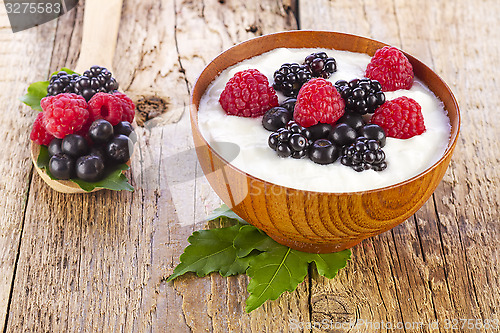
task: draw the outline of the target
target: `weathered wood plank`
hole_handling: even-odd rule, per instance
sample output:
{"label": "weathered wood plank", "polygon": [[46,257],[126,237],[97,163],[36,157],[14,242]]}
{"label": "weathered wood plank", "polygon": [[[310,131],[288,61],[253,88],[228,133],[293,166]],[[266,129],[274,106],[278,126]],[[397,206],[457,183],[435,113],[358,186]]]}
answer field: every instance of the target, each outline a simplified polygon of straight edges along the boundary
{"label": "weathered wood plank", "polygon": [[[484,320],[498,317],[498,294],[492,290],[498,290],[498,264],[500,257],[497,240],[500,235],[499,172],[497,166],[499,159],[499,129],[493,126],[499,98],[495,91],[496,65],[500,59],[499,44],[488,42],[495,39],[495,33],[500,27],[497,18],[500,13],[500,6],[492,2],[470,3],[462,2],[350,1],[319,1],[300,1],[300,22],[303,29],[329,29],[358,34],[384,41],[399,47],[419,58],[437,71],[451,87],[461,105],[462,115],[462,128],[460,141],[447,174],[433,196],[415,216],[391,231],[367,241],[353,249],[353,260],[337,279],[330,281],[316,277],[312,284],[313,320],[329,319],[342,321],[335,309],[337,303],[343,304],[345,319],[378,322],[418,321],[426,324],[439,319],[443,332],[446,319],[472,318]],[[321,8],[324,14],[319,21],[315,15]],[[365,327],[358,327],[357,331],[371,331]],[[414,331],[430,331],[424,327],[419,327]]]}

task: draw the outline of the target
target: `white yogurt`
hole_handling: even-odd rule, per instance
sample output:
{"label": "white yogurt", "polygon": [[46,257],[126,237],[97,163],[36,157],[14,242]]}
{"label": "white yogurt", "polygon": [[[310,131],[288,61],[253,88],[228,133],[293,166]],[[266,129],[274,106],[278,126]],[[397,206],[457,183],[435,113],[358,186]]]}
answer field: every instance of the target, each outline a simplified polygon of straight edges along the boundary
{"label": "white yogurt", "polygon": [[[273,84],[273,72],[285,62],[293,62],[302,63],[306,56],[314,52],[324,51],[337,61],[337,70],[328,81],[335,82],[340,79],[347,80],[364,77],[364,71],[370,60],[369,55],[344,51],[309,49],[287,49],[281,48],[241,62],[223,71],[210,85],[201,99],[198,116],[199,127],[203,136],[215,150],[237,168],[253,176],[272,183],[296,189],[325,192],[349,192],[375,189],[395,184],[415,176],[431,166],[441,158],[448,144],[451,128],[442,103],[427,87],[417,80],[411,89],[385,93],[387,101],[404,95],[415,100],[421,105],[426,129],[423,134],[407,139],[388,138],[384,150],[388,166],[382,173],[371,170],[358,172],[340,163],[340,159],[329,165],[316,164],[307,158],[300,159],[280,158],[268,145],[268,138],[271,132],[264,129],[261,123],[262,118],[246,118],[227,115],[217,101],[227,82],[236,72],[251,68],[255,68],[268,77],[270,84]],[[232,142],[240,147],[240,153],[234,160],[234,149],[226,149],[231,145],[217,145],[217,142]],[[281,102],[285,98],[281,93],[277,93]]]}

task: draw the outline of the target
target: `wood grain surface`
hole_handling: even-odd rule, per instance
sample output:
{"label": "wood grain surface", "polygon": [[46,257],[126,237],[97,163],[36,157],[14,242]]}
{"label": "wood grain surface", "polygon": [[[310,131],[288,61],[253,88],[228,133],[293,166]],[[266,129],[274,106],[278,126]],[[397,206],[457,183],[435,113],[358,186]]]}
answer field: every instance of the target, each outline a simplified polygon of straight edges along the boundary
{"label": "wood grain surface", "polygon": [[[122,89],[136,100],[161,99],[166,108],[141,128],[131,170],[127,174],[137,190],[133,193],[102,191],[86,195],[59,194],[46,186],[31,166],[28,134],[36,114],[17,100],[30,84],[63,66],[74,67],[80,53],[84,2],[59,19],[13,35],[2,3],[0,7],[0,121],[2,156],[0,169],[0,320],[4,332],[292,332],[374,332],[374,327],[359,325],[351,329],[307,328],[295,330],[297,323],[388,322],[416,323],[406,332],[498,332],[486,327],[453,330],[445,327],[447,320],[473,319],[483,323],[500,318],[499,271],[500,206],[499,174],[500,151],[498,122],[500,102],[498,87],[500,55],[499,25],[500,4],[495,0],[472,1],[334,0],[282,1],[202,0],[124,0],[113,69]],[[206,227],[205,216],[221,203],[203,176],[194,154],[188,116],[189,96],[198,74],[213,57],[233,44],[261,34],[298,28],[332,30],[358,34],[399,46],[433,68],[453,89],[462,110],[462,130],[449,170],[429,201],[410,219],[390,231],[353,247],[353,258],[335,280],[327,280],[313,273],[295,290],[247,315],[244,311],[247,276],[223,278],[215,274],[199,279],[190,274],[166,284],[192,231]],[[439,319],[439,329],[426,326]]]}

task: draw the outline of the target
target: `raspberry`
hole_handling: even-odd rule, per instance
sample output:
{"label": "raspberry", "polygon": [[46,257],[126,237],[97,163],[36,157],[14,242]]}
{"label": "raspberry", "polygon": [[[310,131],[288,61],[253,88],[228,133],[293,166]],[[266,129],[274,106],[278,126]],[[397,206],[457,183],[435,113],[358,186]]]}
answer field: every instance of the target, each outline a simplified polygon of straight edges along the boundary
{"label": "raspberry", "polygon": [[390,101],[388,101],[378,108],[372,117],[370,122],[378,125],[383,128],[387,136],[401,139],[405,139],[422,134],[425,130],[424,119],[421,110],[421,106],[413,99],[403,96]]}
{"label": "raspberry", "polygon": [[40,145],[47,145],[51,142],[54,137],[54,136],[47,132],[44,125],[43,126],[44,112],[39,112],[33,124],[33,126],[32,130],[30,134],[30,139],[36,143]]}
{"label": "raspberry", "polygon": [[47,131],[55,137],[62,139],[68,134],[72,134],[81,129],[89,117],[88,105],[83,97],[72,93],[64,93],[54,96],[49,96],[42,99],[40,103],[43,111],[44,111],[44,118],[43,122]]}
{"label": "raspberry", "polygon": [[326,124],[333,124],[345,113],[345,105],[344,101],[332,83],[322,78],[314,78],[304,84],[298,94],[294,112],[294,118],[297,123],[304,127],[309,127],[317,124],[318,122]]}
{"label": "raspberry", "polygon": [[267,77],[255,69],[250,69],[238,72],[229,80],[219,98],[219,102],[227,114],[245,117],[256,117],[260,116],[273,107],[278,106],[278,99],[275,90],[269,84]]}
{"label": "raspberry", "polygon": [[101,92],[96,94],[90,99],[89,104],[89,110],[92,120],[104,119],[108,121],[113,125],[118,124],[122,119],[123,114],[122,99],[118,98],[111,94]]}
{"label": "raspberry", "polygon": [[121,121],[126,121],[130,123],[132,123],[135,116],[135,105],[131,99],[125,94],[117,91],[116,91],[112,94],[121,101],[123,112]]}
{"label": "raspberry", "polygon": [[382,86],[382,91],[394,91],[400,89],[410,89],[413,83],[414,75],[412,66],[406,56],[401,51],[394,47],[386,46],[377,50],[368,65],[366,71],[366,77],[379,81]]}

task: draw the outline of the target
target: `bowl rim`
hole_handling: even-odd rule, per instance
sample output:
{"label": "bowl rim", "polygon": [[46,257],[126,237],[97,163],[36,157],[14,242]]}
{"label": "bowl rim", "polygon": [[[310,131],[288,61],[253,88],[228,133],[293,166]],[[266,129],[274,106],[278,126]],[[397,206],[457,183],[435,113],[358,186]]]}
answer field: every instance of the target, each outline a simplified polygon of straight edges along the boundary
{"label": "bowl rim", "polygon": [[[373,39],[353,34],[324,30],[291,30],[271,33],[251,38],[234,45],[220,53],[207,64],[196,80],[191,93],[190,100],[190,114],[192,126],[197,126],[191,130],[196,130],[204,144],[209,148],[211,153],[214,154],[229,167],[245,176],[253,181],[261,182],[266,186],[277,186],[290,191],[297,191],[309,194],[338,195],[359,195],[372,194],[396,189],[416,181],[432,172],[448,158],[452,154],[457,143],[461,125],[461,119],[459,105],[452,91],[445,81],[427,65],[415,57],[398,48],[409,59],[411,63],[417,63],[436,77],[443,86],[451,98],[451,101],[457,111],[456,120],[456,131],[453,130],[448,110],[445,109],[447,118],[450,120],[450,135],[447,147],[440,159],[430,166],[416,175],[403,181],[390,185],[373,189],[359,191],[339,192],[332,192],[305,190],[281,185],[267,181],[247,173],[233,165],[220,155],[207,141],[201,133],[198,123],[198,116],[199,100],[197,105],[195,102],[195,93],[201,78],[227,53],[264,38],[270,38],[283,36],[291,34],[328,34],[332,36],[341,36],[370,42],[374,42],[382,46],[392,46],[392,45]],[[269,49],[243,59],[240,59],[227,67],[217,71],[217,77],[222,71],[243,61],[270,51]],[[444,103],[430,88],[427,83],[424,82],[429,90],[434,93],[439,100]],[[200,95],[200,100],[206,90],[206,88]],[[362,52],[348,51],[351,52],[360,53]]]}

